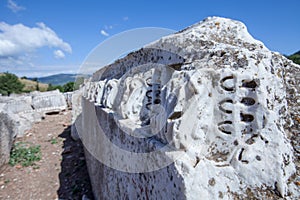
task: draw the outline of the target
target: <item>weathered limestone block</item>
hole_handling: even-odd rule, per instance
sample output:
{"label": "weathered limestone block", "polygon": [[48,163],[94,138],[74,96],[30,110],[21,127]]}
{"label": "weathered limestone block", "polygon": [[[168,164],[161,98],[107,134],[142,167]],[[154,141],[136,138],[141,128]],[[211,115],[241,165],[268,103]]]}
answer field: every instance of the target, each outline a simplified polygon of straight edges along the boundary
{"label": "weathered limestone block", "polygon": [[18,125],[16,121],[13,118],[13,114],[10,115],[10,114],[0,111],[0,166],[1,166],[9,161],[11,146],[12,148],[13,141],[16,135],[17,131],[16,129]]}
{"label": "weathered limestone block", "polygon": [[[80,88],[80,89],[73,92],[72,97],[72,121],[71,132],[71,136],[73,140],[79,140],[80,138],[80,136],[78,132],[83,132],[81,124],[82,120],[81,114],[82,112],[82,101],[83,88]],[[77,123],[78,125],[78,126],[76,125]],[[77,130],[78,129],[80,130]]]}
{"label": "weathered limestone block", "polygon": [[17,133],[15,134],[18,136],[23,136],[24,133],[31,128],[32,124],[41,120],[42,116],[46,113],[53,112],[57,112],[63,110],[67,108],[66,100],[63,94],[56,90],[57,91],[43,92],[34,92],[29,94],[12,96],[6,97],[8,96],[0,96],[0,111],[6,112],[14,115],[13,119],[17,122],[18,126],[16,128]]}
{"label": "weathered limestone block", "polygon": [[16,113],[27,112],[32,112],[33,109],[31,105],[32,104],[32,100],[31,96],[26,96],[10,97],[2,96],[4,97],[0,97],[0,101],[1,103],[5,103],[5,106],[0,110],[4,110],[9,111],[16,114]]}
{"label": "weathered limestone block", "polygon": [[32,95],[32,105],[35,110],[46,112],[51,112],[65,110],[67,107],[67,103],[65,98],[64,95],[57,90],[53,91],[45,92],[33,92]]}
{"label": "weathered limestone block", "polygon": [[77,124],[81,129],[80,135],[86,149],[87,162],[94,193],[97,199],[212,199],[257,198],[265,199],[283,197],[290,199],[300,198],[299,185],[293,183],[299,179],[299,153],[299,87],[300,67],[277,53],[271,52],[260,42],[254,39],[247,31],[245,25],[240,22],[224,18],[212,17],[175,34],[165,37],[135,52],[96,72],[90,82],[86,83],[83,90],[82,115]]}
{"label": "weathered limestone block", "polygon": [[35,122],[41,121],[42,117],[45,113],[53,112],[57,112],[63,110],[67,108],[66,100],[63,94],[58,91],[40,93],[42,92],[35,92],[30,94],[22,95],[9,96],[9,97],[4,96],[0,96],[0,119],[1,117],[0,126],[0,152],[1,156],[0,161],[0,166],[4,164],[8,161],[10,151],[12,146],[13,140],[16,136],[21,137],[30,129]]}
{"label": "weathered limestone block", "polygon": [[70,107],[71,109],[72,105],[72,96],[74,92],[66,92],[64,93],[63,93],[67,103],[68,107]]}
{"label": "weathered limestone block", "polygon": [[1,101],[3,106],[0,109],[2,111],[11,115],[13,115],[13,119],[18,125],[15,127],[16,133],[15,133],[18,137],[23,136],[26,131],[30,129],[33,123],[36,122],[40,121],[43,113],[37,112],[36,113],[32,106],[32,97],[28,95],[22,95],[24,96],[6,97],[1,97],[0,100]]}

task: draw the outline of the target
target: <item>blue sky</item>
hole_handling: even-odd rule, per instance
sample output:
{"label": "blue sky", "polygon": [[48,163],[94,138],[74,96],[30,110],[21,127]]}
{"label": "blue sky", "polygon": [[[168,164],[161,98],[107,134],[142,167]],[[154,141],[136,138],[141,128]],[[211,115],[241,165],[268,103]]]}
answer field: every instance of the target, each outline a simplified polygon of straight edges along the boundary
{"label": "blue sky", "polygon": [[166,28],[178,31],[209,16],[220,16],[239,20],[245,23],[253,37],[262,41],[269,49],[285,54],[291,54],[300,50],[300,0],[290,0],[281,1],[273,0],[259,0],[246,1],[240,0],[188,1],[177,1],[159,0],[146,1],[140,0],[124,1],[76,0],[72,1],[68,0],[0,0],[0,71],[8,71],[21,76],[25,75],[30,77],[41,76],[58,73],[76,73],[89,52],[100,43],[114,35],[127,30],[145,27],[157,27]]}

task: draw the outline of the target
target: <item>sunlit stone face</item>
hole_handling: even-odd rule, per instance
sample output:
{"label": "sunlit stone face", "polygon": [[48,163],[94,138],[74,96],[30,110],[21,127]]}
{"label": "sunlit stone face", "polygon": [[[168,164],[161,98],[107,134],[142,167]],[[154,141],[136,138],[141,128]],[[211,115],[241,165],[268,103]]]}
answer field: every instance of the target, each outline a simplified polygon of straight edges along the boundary
{"label": "sunlit stone face", "polygon": [[[190,163],[185,171],[190,173],[196,169],[199,164],[210,164],[212,170],[217,171],[223,168],[225,171],[233,169],[239,176],[233,175],[236,179],[248,185],[255,185],[257,180],[278,184],[277,189],[284,193],[285,189],[284,183],[285,171],[281,171],[281,163],[269,165],[273,159],[281,160],[288,165],[291,161],[290,148],[284,140],[279,110],[284,110],[286,106],[285,101],[275,96],[280,94],[284,95],[281,79],[269,73],[263,64],[258,66],[254,65],[247,65],[237,69],[226,67],[217,70],[190,64],[182,64],[191,71],[169,65],[150,63],[133,68],[118,79],[104,80],[97,83],[98,89],[95,103],[111,110],[115,120],[121,130],[130,137],[139,138],[150,138],[159,141],[162,145],[166,145],[174,151],[186,152],[185,162]],[[228,183],[224,181],[220,181],[215,184],[220,187],[225,187]],[[259,174],[259,177],[251,178],[249,174]],[[280,146],[280,155],[276,150]],[[273,82],[273,87],[270,86],[269,82]],[[178,162],[183,162],[181,156]],[[278,138],[282,138],[282,144]]]}
{"label": "sunlit stone face", "polygon": [[[157,185],[157,193],[164,183],[153,177],[156,172],[164,178],[176,176],[180,179],[173,182],[183,187],[186,199],[218,199],[226,194],[247,196],[246,189],[262,194],[270,188],[277,194],[285,196],[294,188],[287,182],[295,172],[292,147],[288,140],[284,127],[289,121],[288,108],[286,97],[286,84],[284,78],[284,58],[274,59],[277,55],[271,52],[247,33],[245,26],[238,22],[217,18],[212,18],[174,35],[163,39],[127,56],[104,70],[95,73],[92,81],[85,85],[85,97],[92,105],[84,115],[90,116],[91,107],[95,106],[97,122],[83,121],[91,127],[83,139],[92,143],[92,153],[103,152],[105,164],[120,171],[144,173],[150,171],[149,180]],[[132,178],[136,182],[140,181],[133,175],[126,175],[106,169],[113,174]],[[109,139],[105,140],[96,138],[100,131]],[[126,157],[124,151],[134,154]],[[173,172],[168,171],[167,166],[173,167]],[[152,152],[160,151],[159,156]],[[107,146],[108,141],[114,145]],[[174,183],[168,180],[165,184]],[[97,130],[98,124],[102,129]]]}

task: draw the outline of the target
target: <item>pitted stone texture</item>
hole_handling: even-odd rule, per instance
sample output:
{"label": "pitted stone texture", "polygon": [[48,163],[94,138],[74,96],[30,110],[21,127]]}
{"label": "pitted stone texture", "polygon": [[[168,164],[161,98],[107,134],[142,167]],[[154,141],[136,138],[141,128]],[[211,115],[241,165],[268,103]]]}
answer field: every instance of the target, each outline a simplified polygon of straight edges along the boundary
{"label": "pitted stone texture", "polygon": [[83,90],[82,88],[78,88],[80,89],[75,91],[72,94],[71,100],[72,110],[72,121],[71,132],[71,136],[73,140],[79,140],[80,138],[79,132],[83,132],[83,130],[81,129],[82,125],[81,127],[82,121],[81,123],[82,117],[81,118],[82,108],[82,104],[81,106]]}
{"label": "pitted stone texture", "polygon": [[[89,164],[87,167],[90,175],[90,177],[95,177],[91,179],[91,183],[93,186],[93,191],[95,199],[185,199],[185,192],[184,183],[181,176],[178,174],[176,169],[173,164],[157,171],[146,173],[129,173],[117,171],[107,167],[97,160],[85,150],[85,155]],[[158,188],[158,182],[160,185]]]}
{"label": "pitted stone texture", "polygon": [[16,133],[14,134],[18,136],[18,137],[23,136],[26,131],[30,129],[33,123],[36,122],[40,121],[43,114],[34,110],[32,104],[32,97],[28,95],[23,95],[25,96],[5,97],[0,97],[0,101],[1,101],[3,106],[0,110],[11,115],[13,115],[13,120],[18,124],[15,128]]}
{"label": "pitted stone texture", "polygon": [[[290,199],[300,198],[299,189],[294,183],[297,178],[297,155],[299,124],[299,67],[277,53],[271,52],[260,42],[252,38],[243,23],[214,16],[175,34],[163,38],[96,72],[91,81],[85,84],[83,94],[86,104],[94,104],[95,110],[102,110],[98,120],[99,124],[104,123],[111,124],[113,119],[116,125],[104,130],[111,142],[128,151],[137,152],[144,151],[149,140],[140,140],[131,138],[149,137],[159,144],[155,149],[167,144],[171,145],[174,151],[185,152],[184,156],[175,159],[171,167],[172,173],[151,172],[149,180],[154,181],[154,191],[162,186],[156,175],[168,179],[175,174],[181,181],[176,183],[184,191],[183,199],[231,199],[237,196],[244,198],[264,198],[281,196]],[[133,175],[129,173],[122,173],[96,162],[92,154],[87,154],[90,173],[95,192],[104,199],[109,199],[117,194],[131,199],[142,193],[136,188],[128,188],[127,184]],[[83,109],[82,127],[89,130],[82,136],[83,141],[105,152],[110,162],[118,158],[109,154],[109,149],[105,149],[105,144],[96,139],[95,124],[85,118],[89,116],[91,111]],[[177,198],[166,190],[162,199]],[[110,191],[98,190],[105,181]],[[146,183],[139,179],[134,179],[135,183],[144,187]],[[151,195],[148,199],[155,199],[161,195],[163,191]],[[143,163],[132,163],[124,161],[123,165],[130,164],[134,165]],[[289,138],[297,138],[291,145]],[[123,177],[111,179],[109,174],[115,174],[111,177]],[[117,189],[109,185],[118,185]],[[97,165],[102,172],[97,172]],[[147,198],[146,193],[140,198]]]}
{"label": "pitted stone texture", "polygon": [[14,138],[15,138],[17,131],[16,129],[18,125],[18,124],[13,118],[14,116],[15,115],[2,112],[0,112],[0,157],[0,166],[1,166],[9,161],[10,154],[10,150],[12,146]]}

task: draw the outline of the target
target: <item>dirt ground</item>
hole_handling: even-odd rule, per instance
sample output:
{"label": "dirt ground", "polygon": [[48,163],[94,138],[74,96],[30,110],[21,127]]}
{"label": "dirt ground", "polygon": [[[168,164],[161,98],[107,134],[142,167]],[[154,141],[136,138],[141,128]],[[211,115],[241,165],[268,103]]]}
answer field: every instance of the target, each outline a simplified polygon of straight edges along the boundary
{"label": "dirt ground", "polygon": [[72,199],[93,199],[93,197],[90,182],[87,171],[83,149],[81,142],[72,140],[70,136],[70,127],[71,111],[65,111],[58,114],[50,115],[46,115],[45,119],[40,122],[35,124],[29,132],[23,137],[16,140],[18,141],[29,142],[33,144],[41,145],[42,160],[38,161],[36,166],[24,167],[17,165],[13,167],[9,165],[3,166],[0,170],[0,199],[29,200]]}

